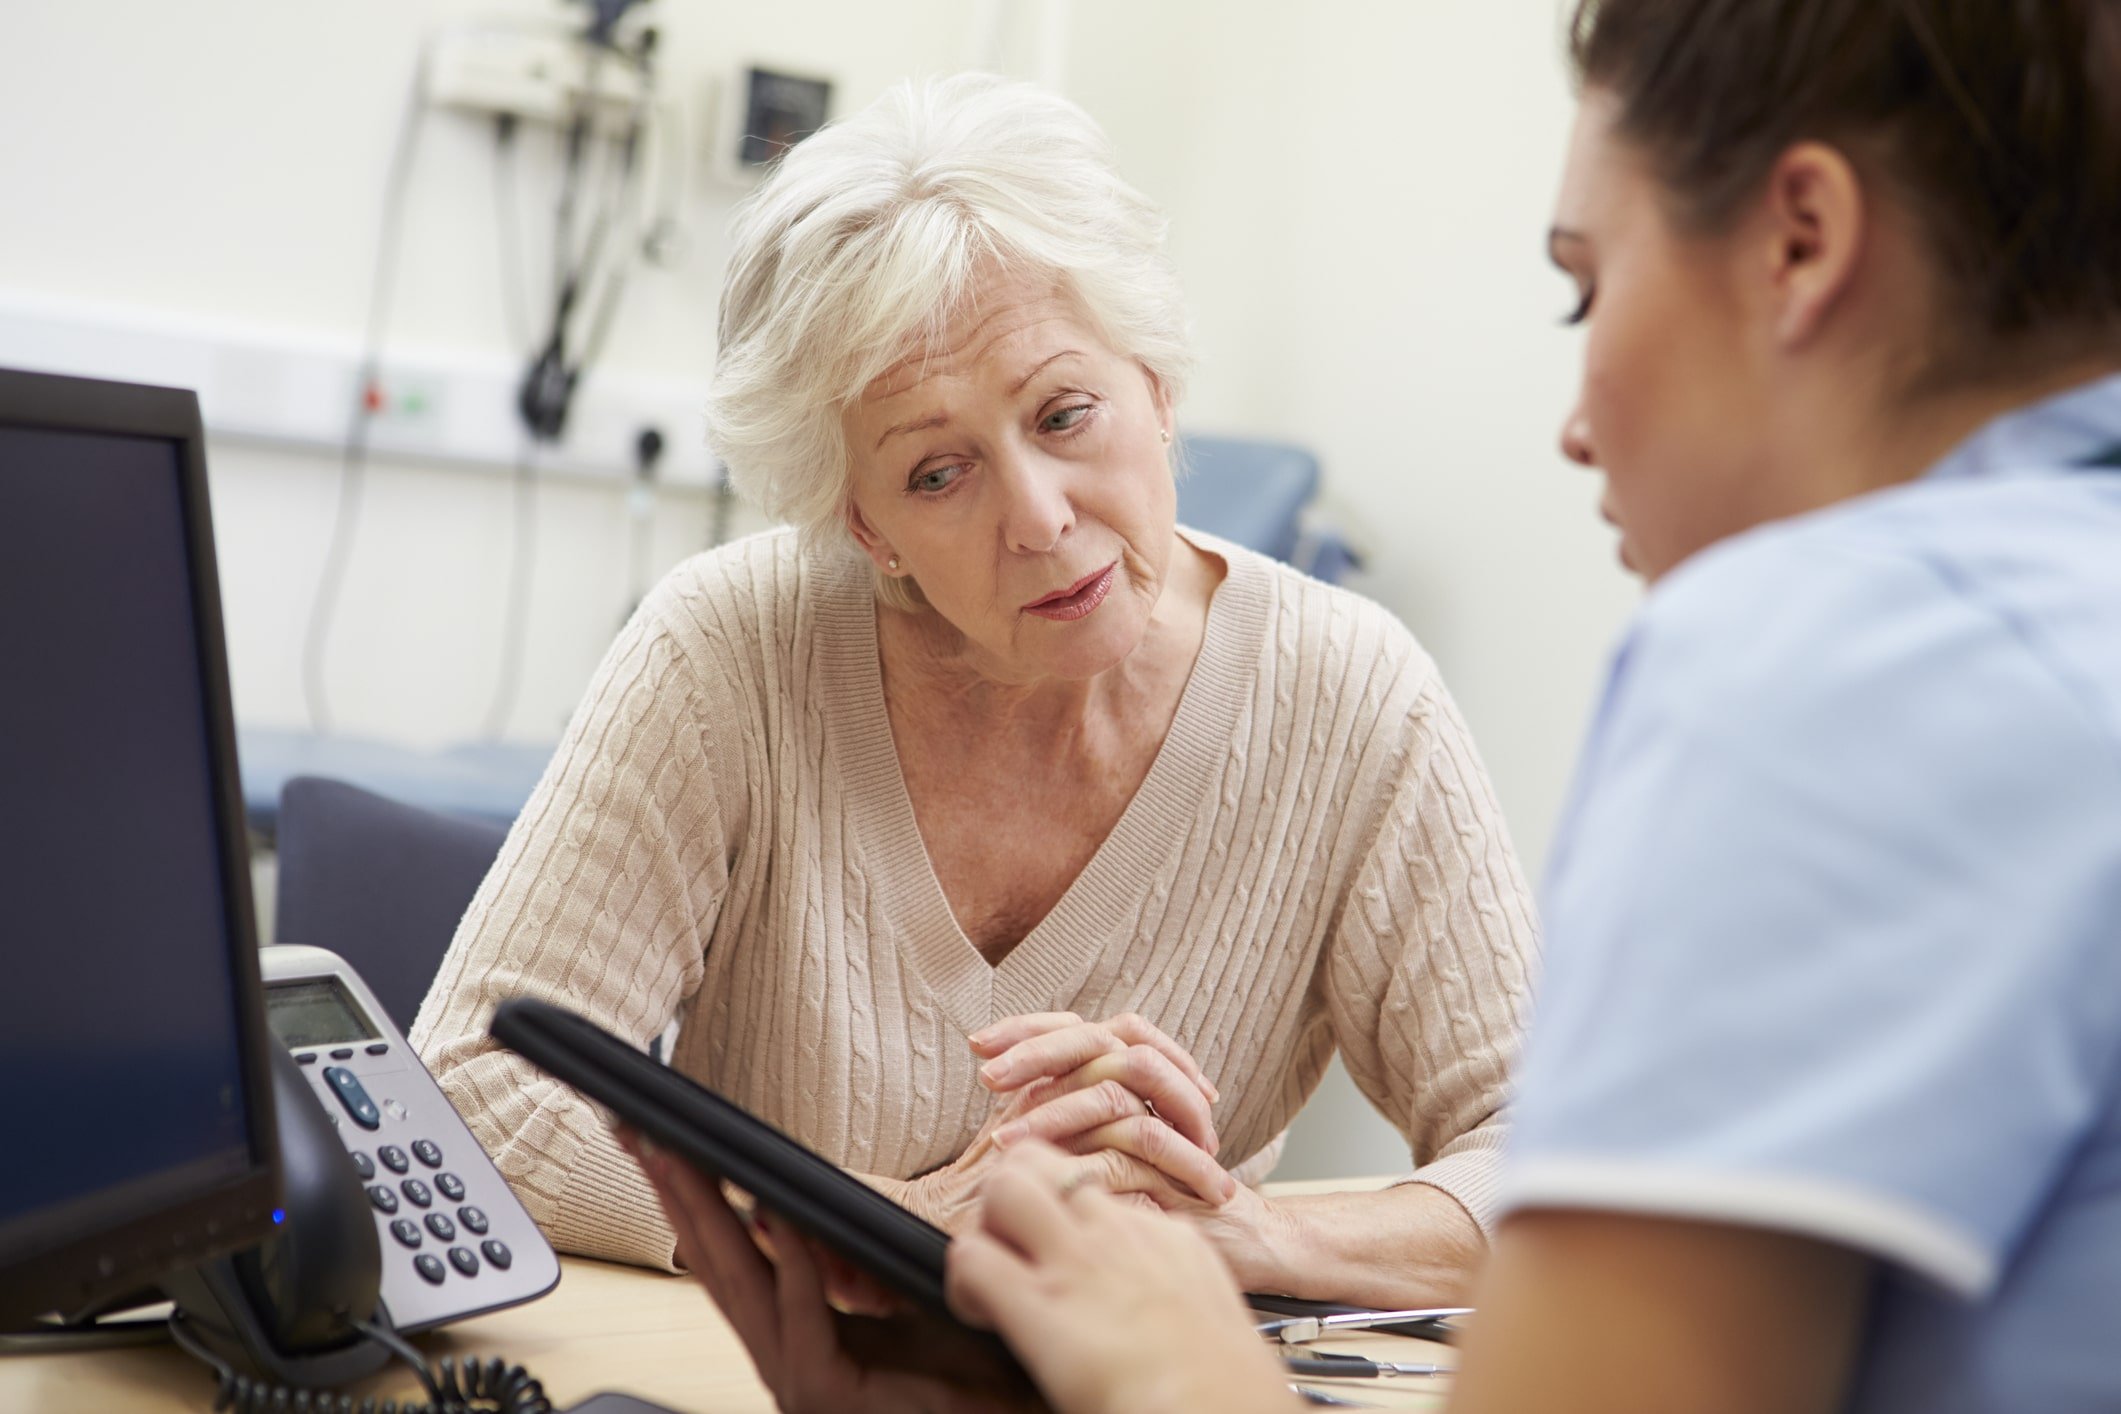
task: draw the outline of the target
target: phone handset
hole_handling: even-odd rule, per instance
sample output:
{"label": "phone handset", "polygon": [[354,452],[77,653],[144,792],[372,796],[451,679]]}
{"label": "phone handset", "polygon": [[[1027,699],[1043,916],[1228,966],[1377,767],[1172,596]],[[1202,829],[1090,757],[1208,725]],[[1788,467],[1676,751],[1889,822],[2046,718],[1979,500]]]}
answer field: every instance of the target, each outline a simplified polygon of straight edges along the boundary
{"label": "phone handset", "polygon": [[270,1057],[284,1180],[275,1235],[253,1248],[170,1277],[162,1284],[194,1337],[217,1356],[278,1383],[328,1388],[374,1373],[390,1361],[392,1351],[368,1338],[358,1327],[388,1316],[379,1310],[382,1253],[361,1184],[328,1120],[291,1055],[279,1050]]}

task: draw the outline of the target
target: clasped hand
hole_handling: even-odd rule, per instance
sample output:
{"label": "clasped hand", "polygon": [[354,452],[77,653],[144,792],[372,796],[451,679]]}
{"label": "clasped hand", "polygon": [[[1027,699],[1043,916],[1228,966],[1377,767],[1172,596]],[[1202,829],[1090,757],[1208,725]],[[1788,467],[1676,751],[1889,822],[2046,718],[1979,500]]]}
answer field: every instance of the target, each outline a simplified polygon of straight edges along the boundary
{"label": "clasped hand", "polygon": [[1281,1286],[1299,1240],[1277,1207],[1235,1179],[1217,1161],[1219,1145],[1211,1108],[1220,1096],[1192,1055],[1154,1024],[1130,1012],[1099,1023],[1066,1012],[1020,1015],[995,1024],[969,1037],[973,1052],[984,1059],[979,1078],[998,1098],[986,1122],[961,1157],[940,1169],[897,1188],[894,1197],[953,1235],[972,1226],[982,1191],[1003,1153],[1034,1139],[1059,1149],[1070,1185],[1091,1184],[1136,1207],[1160,1209],[1194,1222],[1241,1280],[1267,1290]]}
{"label": "clasped hand", "polygon": [[973,1052],[984,1059],[979,1080],[999,1098],[986,1122],[959,1159],[907,1185],[906,1204],[949,1232],[963,1231],[973,1220],[982,1187],[1004,1151],[1029,1139],[1040,1139],[1064,1152],[1073,1183],[1089,1182],[1138,1205],[1193,1213],[1218,1209],[1235,1197],[1240,1186],[1214,1159],[1220,1147],[1211,1108],[1220,1095],[1187,1050],[1146,1019],[1130,1013],[1097,1023],[1066,1012],[1022,1015],[995,1024],[969,1037]]}

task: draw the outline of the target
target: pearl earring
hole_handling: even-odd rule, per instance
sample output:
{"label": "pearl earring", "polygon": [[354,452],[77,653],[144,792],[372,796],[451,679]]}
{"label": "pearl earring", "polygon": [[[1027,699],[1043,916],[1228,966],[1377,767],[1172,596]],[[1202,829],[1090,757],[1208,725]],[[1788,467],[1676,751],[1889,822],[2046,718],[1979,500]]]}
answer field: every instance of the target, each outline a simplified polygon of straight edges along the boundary
{"label": "pearl earring", "polygon": [[890,571],[897,571],[900,567],[900,559],[895,555],[888,558],[887,566]]}
{"label": "pearl earring", "polygon": [[1170,443],[1171,439],[1170,433],[1168,429],[1160,429],[1160,434],[1162,442],[1167,445]]}

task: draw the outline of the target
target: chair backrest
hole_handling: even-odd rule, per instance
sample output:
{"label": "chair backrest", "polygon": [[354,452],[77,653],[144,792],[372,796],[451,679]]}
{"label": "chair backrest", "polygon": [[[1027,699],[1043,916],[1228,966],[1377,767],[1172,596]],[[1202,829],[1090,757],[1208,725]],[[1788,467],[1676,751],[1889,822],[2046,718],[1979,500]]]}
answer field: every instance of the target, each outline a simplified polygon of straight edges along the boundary
{"label": "chair backrest", "polygon": [[1278,559],[1291,562],[1297,550],[1303,510],[1316,494],[1320,478],[1319,462],[1310,452],[1294,446],[1249,440],[1189,435],[1183,440],[1188,471],[1178,486],[1178,511],[1181,522]]}
{"label": "chair backrest", "polygon": [[498,853],[507,831],[502,825],[412,807],[335,780],[298,775],[284,786],[279,810],[275,941],[324,947],[351,962],[400,1029],[409,1029],[463,913]]}

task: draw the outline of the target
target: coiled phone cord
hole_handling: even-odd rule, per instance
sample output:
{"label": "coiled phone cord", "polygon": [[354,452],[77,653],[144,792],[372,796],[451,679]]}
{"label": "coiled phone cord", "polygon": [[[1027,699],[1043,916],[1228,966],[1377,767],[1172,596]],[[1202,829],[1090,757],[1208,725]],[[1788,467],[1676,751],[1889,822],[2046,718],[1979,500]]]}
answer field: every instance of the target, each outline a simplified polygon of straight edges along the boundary
{"label": "coiled phone cord", "polygon": [[218,1381],[214,1410],[240,1414],[553,1414],[554,1407],[539,1381],[520,1366],[511,1366],[496,1358],[483,1363],[445,1358],[432,1371],[418,1351],[393,1330],[363,1322],[355,1323],[364,1335],[386,1347],[416,1373],[428,1397],[423,1401],[398,1401],[271,1384],[240,1374],[197,1340],[186,1328],[184,1314],[175,1311],[169,1319],[170,1333],[178,1344],[212,1368]]}

